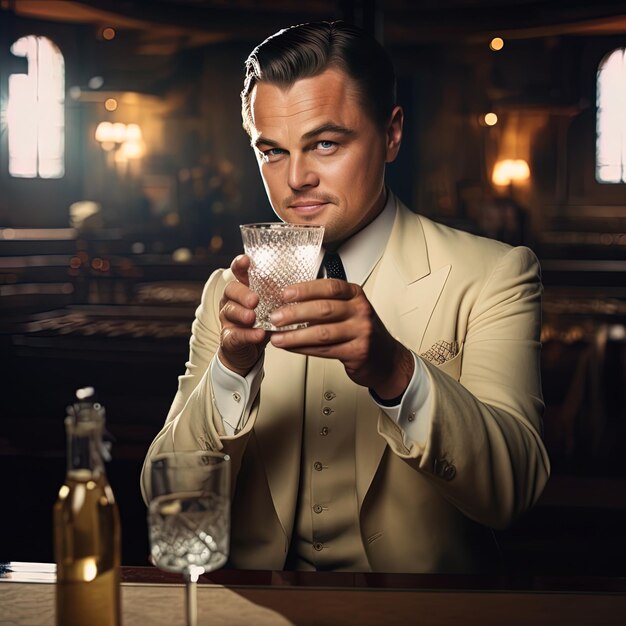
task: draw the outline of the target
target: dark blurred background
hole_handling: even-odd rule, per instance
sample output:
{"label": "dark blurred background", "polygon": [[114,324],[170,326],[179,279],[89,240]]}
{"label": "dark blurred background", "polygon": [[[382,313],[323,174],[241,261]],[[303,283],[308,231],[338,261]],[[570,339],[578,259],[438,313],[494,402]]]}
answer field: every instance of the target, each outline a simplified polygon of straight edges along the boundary
{"label": "dark blurred background", "polygon": [[553,463],[553,477],[537,506],[509,530],[498,533],[507,568],[513,573],[626,575],[626,126],[626,3],[517,0],[293,0],[75,0],[0,0],[0,472],[1,506],[0,560],[51,561],[51,508],[65,472],[64,415],[76,387],[94,385],[107,410],[109,429],[115,438],[109,476],[122,511],[125,564],[147,564],[145,512],[137,484],[143,456],[166,416],[186,360],[190,327],[203,284],[213,269],[225,266],[240,249],[238,224],[273,219],[240,118],[239,101],[245,57],[255,45],[280,27],[317,19],[345,19],[372,31],[389,49],[398,70],[400,100],[408,122],[400,158],[388,170],[389,185],[415,211],[460,228],[533,248],[541,260],[545,287],[542,368],[546,403],[545,436]]}

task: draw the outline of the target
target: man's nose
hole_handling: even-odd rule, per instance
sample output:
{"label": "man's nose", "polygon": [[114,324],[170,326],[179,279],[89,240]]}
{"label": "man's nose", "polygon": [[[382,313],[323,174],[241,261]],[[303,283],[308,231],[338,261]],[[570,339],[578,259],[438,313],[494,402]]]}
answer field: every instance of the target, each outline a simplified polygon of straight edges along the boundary
{"label": "man's nose", "polygon": [[319,184],[319,178],[310,159],[306,159],[306,155],[290,155],[289,174],[288,184],[293,190],[297,190],[307,188],[314,187]]}

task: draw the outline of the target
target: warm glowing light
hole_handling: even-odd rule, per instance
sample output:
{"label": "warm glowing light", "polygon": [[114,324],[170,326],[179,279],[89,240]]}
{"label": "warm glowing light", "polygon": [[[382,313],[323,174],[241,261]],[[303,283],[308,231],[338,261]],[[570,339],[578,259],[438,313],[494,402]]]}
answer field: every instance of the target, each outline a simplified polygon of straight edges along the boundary
{"label": "warm glowing light", "polygon": [[110,27],[107,27],[102,30],[102,35],[103,39],[109,41],[114,39],[116,35],[116,32],[114,28]]}
{"label": "warm glowing light", "polygon": [[123,143],[126,139],[126,124],[119,122],[115,122],[113,126],[112,140],[116,143]]}
{"label": "warm glowing light", "polygon": [[98,570],[95,558],[89,557],[84,559],[82,565],[83,565],[82,580],[89,582],[94,580],[98,574]]}
{"label": "warm glowing light", "polygon": [[523,181],[528,180],[530,176],[530,170],[527,162],[522,159],[507,159],[496,162],[494,168],[492,178],[493,185],[504,186]]}
{"label": "warm glowing light", "polygon": [[168,227],[177,227],[180,223],[180,218],[177,213],[171,212],[166,215],[163,219],[163,224]]}
{"label": "warm glowing light", "polygon": [[102,122],[98,124],[95,133],[95,138],[101,145],[102,149],[108,152],[115,150],[114,161],[119,164],[126,164],[128,160],[141,158],[145,152],[145,147],[142,138],[142,132],[140,126],[136,124],[126,124],[119,122],[114,123],[108,122]]}
{"label": "warm glowing light", "polygon": [[214,235],[211,237],[210,244],[210,248],[212,252],[217,252],[221,250],[223,246],[223,240],[221,236],[219,235]]}
{"label": "warm glowing light", "polygon": [[136,124],[128,124],[126,127],[126,140],[128,141],[137,142],[141,140],[142,136],[142,132],[140,126]]}
{"label": "warm glowing light", "polygon": [[95,139],[99,142],[105,142],[112,141],[113,132],[112,123],[110,122],[100,122],[97,127],[95,133]]}
{"label": "warm glowing light", "polygon": [[118,101],[114,98],[109,98],[105,100],[104,106],[106,110],[111,112],[116,110],[118,106]]}
{"label": "warm glowing light", "polygon": [[126,159],[131,159],[140,158],[144,154],[143,144],[139,141],[133,141],[127,140],[122,144],[121,149]]}
{"label": "warm glowing light", "polygon": [[120,144],[125,140],[126,132],[126,126],[122,123],[101,122],[96,129],[95,138],[100,143],[103,150],[110,151],[116,147],[116,144]]}
{"label": "warm glowing light", "polygon": [[498,121],[498,117],[495,113],[491,112],[488,113],[484,115],[484,123],[488,126],[492,126],[496,125]]}
{"label": "warm glowing light", "polygon": [[175,250],[172,254],[172,261],[179,263],[183,263],[190,262],[193,257],[191,250],[188,248],[180,248]]}
{"label": "warm glowing light", "polygon": [[502,38],[498,37],[494,37],[490,42],[489,46],[492,51],[501,51],[504,46],[504,41]]}

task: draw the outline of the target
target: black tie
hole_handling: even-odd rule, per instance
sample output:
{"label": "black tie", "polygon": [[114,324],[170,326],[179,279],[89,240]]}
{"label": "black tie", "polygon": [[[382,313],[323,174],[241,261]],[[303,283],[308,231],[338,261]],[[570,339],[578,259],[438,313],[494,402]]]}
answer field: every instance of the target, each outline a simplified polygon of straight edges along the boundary
{"label": "black tie", "polygon": [[335,278],[343,280],[346,280],[346,276],[340,256],[335,253],[326,252],[323,260],[323,264],[326,269],[327,278]]}

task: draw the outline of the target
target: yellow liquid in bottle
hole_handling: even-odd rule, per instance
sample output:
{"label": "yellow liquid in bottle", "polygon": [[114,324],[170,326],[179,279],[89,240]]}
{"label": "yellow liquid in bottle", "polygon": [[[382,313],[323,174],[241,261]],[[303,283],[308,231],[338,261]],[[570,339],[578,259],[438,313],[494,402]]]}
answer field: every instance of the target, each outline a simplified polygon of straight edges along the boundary
{"label": "yellow liquid in bottle", "polygon": [[95,479],[89,470],[73,470],[67,477],[54,507],[54,544],[57,567],[56,606],[58,626],[117,626],[121,625],[120,596],[120,525],[118,508],[109,485],[104,475]]}

